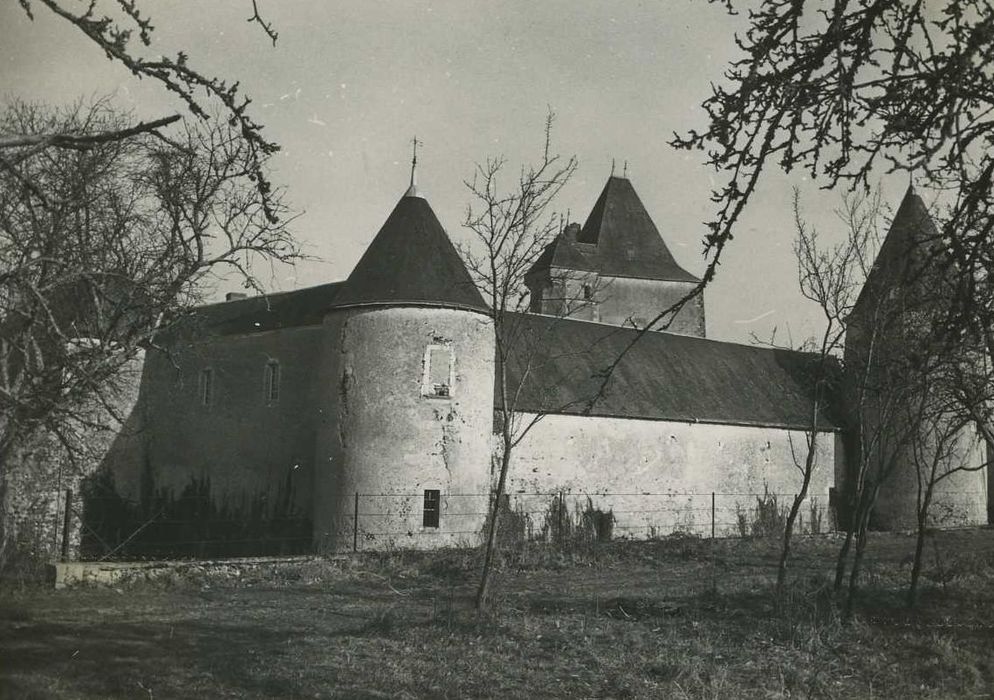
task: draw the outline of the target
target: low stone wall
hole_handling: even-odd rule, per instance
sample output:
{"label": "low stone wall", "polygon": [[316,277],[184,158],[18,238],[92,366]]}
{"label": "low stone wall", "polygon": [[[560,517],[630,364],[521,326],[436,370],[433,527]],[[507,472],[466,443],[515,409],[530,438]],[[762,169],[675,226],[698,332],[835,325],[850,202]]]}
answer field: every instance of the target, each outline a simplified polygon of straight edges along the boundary
{"label": "low stone wall", "polygon": [[61,562],[50,564],[48,570],[48,580],[58,589],[79,585],[101,585],[108,586],[139,581],[153,581],[175,576],[204,575],[231,577],[239,577],[245,572],[260,568],[284,565],[297,565],[327,559],[326,557],[306,556],[290,557],[258,557],[201,561],[100,562]]}

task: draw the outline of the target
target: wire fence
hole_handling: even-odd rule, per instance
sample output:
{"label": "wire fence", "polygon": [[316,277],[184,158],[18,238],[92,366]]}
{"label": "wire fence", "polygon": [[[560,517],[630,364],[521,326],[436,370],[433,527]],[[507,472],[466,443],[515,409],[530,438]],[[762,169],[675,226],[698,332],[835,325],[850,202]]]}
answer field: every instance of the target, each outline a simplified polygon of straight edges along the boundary
{"label": "wire fence", "polygon": [[[574,540],[647,539],[678,533],[706,537],[731,537],[770,534],[782,526],[795,494],[772,492],[725,492],[677,493],[556,491],[506,494],[501,506],[501,536],[510,539],[555,542]],[[478,544],[491,517],[492,501],[489,494],[437,494],[427,491],[423,493],[355,494],[352,512],[339,518],[335,541],[340,544],[350,539],[353,551],[394,547],[426,548],[441,545]],[[798,531],[821,532],[833,528],[827,494],[811,495],[802,502]]]}
{"label": "wire fence", "polygon": [[[358,551],[392,549],[428,549],[446,546],[476,546],[483,542],[492,513],[492,494],[464,494],[427,490],[416,493],[344,493],[335,500],[335,512],[316,529],[311,516],[296,512],[289,503],[271,504],[262,499],[238,506],[218,505],[202,494],[142,502],[113,495],[88,496],[80,507],[68,503],[64,542],[69,538],[70,518],[78,520],[80,558],[95,560],[194,558],[303,554],[315,551]],[[777,491],[649,492],[564,491],[507,493],[501,502],[499,535],[502,540],[559,543],[622,539],[643,540],[680,534],[707,538],[761,537],[781,534],[796,493]],[[932,508],[946,519],[940,526],[986,524],[986,499],[976,492],[943,492]],[[816,534],[837,530],[837,518],[828,493],[810,493],[800,504],[794,532]]]}

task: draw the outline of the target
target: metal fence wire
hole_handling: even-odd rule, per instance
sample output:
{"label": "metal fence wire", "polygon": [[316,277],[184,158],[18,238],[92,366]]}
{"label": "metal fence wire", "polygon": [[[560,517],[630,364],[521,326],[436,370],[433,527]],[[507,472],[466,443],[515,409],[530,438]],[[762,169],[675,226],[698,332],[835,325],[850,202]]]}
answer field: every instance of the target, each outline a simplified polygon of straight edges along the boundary
{"label": "metal fence wire", "polygon": [[[202,494],[137,501],[106,493],[88,494],[76,505],[68,492],[62,556],[73,527],[78,534],[80,558],[94,560],[121,560],[179,558],[212,558],[310,553],[316,550],[356,551],[397,548],[426,549],[444,546],[475,546],[481,543],[493,510],[491,493],[445,493],[428,490],[418,493],[353,493],[338,499],[338,514],[316,526],[309,514],[297,512],[290,503],[269,503],[262,499],[234,505],[215,502]],[[559,543],[621,539],[650,539],[678,534],[716,538],[769,536],[781,533],[795,493],[736,491],[648,493],[562,491],[546,492],[518,492],[506,494],[501,502],[499,535],[503,541],[527,541]],[[949,526],[975,524],[986,506],[973,492],[944,492],[934,508]],[[838,524],[827,493],[810,494],[801,504],[795,532],[816,534],[835,530]]]}

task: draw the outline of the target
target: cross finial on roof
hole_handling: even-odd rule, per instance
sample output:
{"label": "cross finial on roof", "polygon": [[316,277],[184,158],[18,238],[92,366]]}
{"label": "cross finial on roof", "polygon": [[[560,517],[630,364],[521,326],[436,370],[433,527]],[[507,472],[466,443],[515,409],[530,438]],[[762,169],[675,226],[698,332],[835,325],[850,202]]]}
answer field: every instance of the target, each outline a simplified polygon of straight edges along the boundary
{"label": "cross finial on roof", "polygon": [[413,151],[412,156],[411,179],[410,183],[412,187],[416,185],[416,176],[417,154],[417,147],[424,144],[420,142],[415,135],[412,140],[412,145]]}
{"label": "cross finial on roof", "polygon": [[424,145],[423,142],[419,141],[415,135],[412,139],[412,156],[411,167],[410,186],[404,196],[419,196],[416,185],[417,149],[419,145]]}

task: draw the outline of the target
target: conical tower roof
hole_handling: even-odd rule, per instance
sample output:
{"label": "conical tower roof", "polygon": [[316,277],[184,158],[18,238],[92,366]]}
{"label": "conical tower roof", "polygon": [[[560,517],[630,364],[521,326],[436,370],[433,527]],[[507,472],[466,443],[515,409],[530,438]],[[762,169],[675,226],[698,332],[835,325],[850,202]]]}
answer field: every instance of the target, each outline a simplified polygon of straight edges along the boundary
{"label": "conical tower roof", "polygon": [[412,187],[399,201],[335,298],[335,306],[366,305],[425,305],[469,309],[487,313],[487,307],[463,262],[427,201]]}
{"label": "conical tower roof", "polygon": [[913,259],[923,263],[924,258],[938,241],[939,233],[924,202],[912,186],[909,185],[874,263],[874,269],[893,269],[897,266],[906,266]]}
{"label": "conical tower roof", "polygon": [[611,176],[607,182],[577,238],[578,243],[595,245],[599,271],[604,275],[690,282],[701,281],[679,266],[665,244],[650,216],[627,178]]}
{"label": "conical tower roof", "polygon": [[909,186],[896,213],[886,236],[879,250],[856,303],[856,308],[864,305],[871,294],[875,295],[890,287],[906,287],[905,291],[919,280],[921,275],[938,264],[935,255],[940,241],[938,230],[924,202],[913,187]]}

